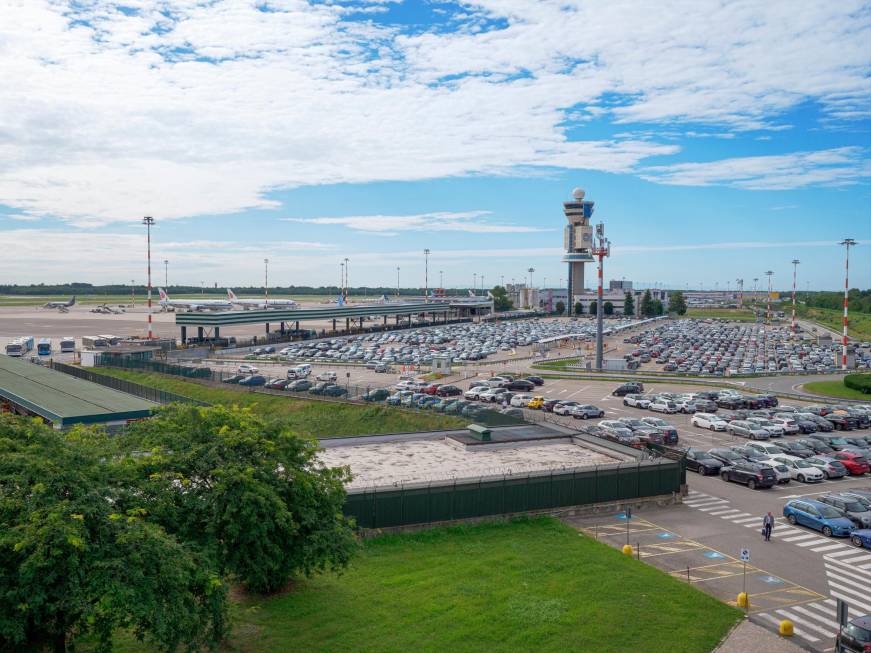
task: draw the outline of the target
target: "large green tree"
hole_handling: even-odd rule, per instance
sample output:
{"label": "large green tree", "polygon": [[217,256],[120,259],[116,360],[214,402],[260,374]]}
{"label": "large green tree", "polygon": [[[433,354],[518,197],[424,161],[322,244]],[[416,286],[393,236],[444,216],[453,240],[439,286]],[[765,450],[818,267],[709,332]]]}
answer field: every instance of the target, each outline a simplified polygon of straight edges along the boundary
{"label": "large green tree", "polygon": [[578,301],[577,301],[574,306],[574,314],[577,315],[582,315],[583,313],[583,306],[582,302]]}
{"label": "large green tree", "polygon": [[556,312],[558,315],[562,315],[565,313],[566,307],[565,303],[560,300],[556,302],[555,307]]}
{"label": "large green tree", "polygon": [[356,545],[350,521],[341,514],[345,498],[344,482],[350,478],[346,468],[326,469],[316,460],[317,442],[296,436],[278,421],[266,421],[243,409],[219,407],[209,408],[177,405],[162,410],[156,417],[133,426],[126,437],[127,447],[151,453],[126,458],[131,482],[139,488],[150,512],[165,529],[209,552],[221,574],[236,578],[253,591],[268,592],[282,588],[293,575],[341,569],[347,565]]}
{"label": "large green tree", "polygon": [[31,420],[0,416],[0,651],[31,651],[48,649],[62,653],[83,635],[95,640],[99,651],[111,651],[113,633],[120,628],[128,630],[155,650],[198,650],[216,645],[224,636],[226,624],[226,587],[203,556],[151,521],[138,493],[119,483],[114,442],[102,433],[83,430],[64,434]]}
{"label": "large green tree", "polygon": [[675,291],[670,295],[669,302],[669,312],[675,313],[679,315],[685,315],[687,311],[687,307],[684,295],[682,291]]}
{"label": "large green tree", "polygon": [[633,294],[629,292],[625,292],[623,312],[624,316],[633,316],[635,313],[635,303]]}
{"label": "large green tree", "polygon": [[498,312],[508,311],[514,308],[512,300],[508,297],[506,289],[503,286],[497,285],[490,291],[493,297],[495,310]]}
{"label": "large green tree", "polygon": [[591,316],[593,316],[597,315],[598,306],[598,302],[594,300],[590,302],[589,306],[588,311]]}
{"label": "large green tree", "polygon": [[640,312],[643,317],[653,317],[655,313],[652,297],[649,289],[646,289],[642,296],[640,304]]}
{"label": "large green tree", "polygon": [[609,301],[605,301],[603,305],[603,314],[608,316],[613,315],[614,311],[614,307],[613,303]]}

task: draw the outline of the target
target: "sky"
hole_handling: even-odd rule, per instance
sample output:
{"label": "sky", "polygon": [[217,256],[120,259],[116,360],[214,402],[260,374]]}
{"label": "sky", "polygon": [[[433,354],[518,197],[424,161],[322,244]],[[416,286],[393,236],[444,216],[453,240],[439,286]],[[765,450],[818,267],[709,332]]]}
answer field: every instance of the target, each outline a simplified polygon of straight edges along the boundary
{"label": "sky", "polygon": [[525,280],[555,288],[564,284],[562,202],[583,187],[613,246],[603,276],[675,288],[733,288],[740,277],[746,289],[772,269],[775,289],[792,286],[793,259],[798,259],[798,288],[842,289],[845,237],[860,241],[851,252],[850,287],[871,287],[871,3],[846,0],[706,1],[469,0],[465,2],[366,0],[0,0],[0,283],[145,283],[146,244],[142,216],[154,216],[151,245],[156,284],[261,285],[269,258],[269,285],[335,285],[346,257],[350,285],[424,286],[425,248],[430,250],[428,284],[457,288]]}

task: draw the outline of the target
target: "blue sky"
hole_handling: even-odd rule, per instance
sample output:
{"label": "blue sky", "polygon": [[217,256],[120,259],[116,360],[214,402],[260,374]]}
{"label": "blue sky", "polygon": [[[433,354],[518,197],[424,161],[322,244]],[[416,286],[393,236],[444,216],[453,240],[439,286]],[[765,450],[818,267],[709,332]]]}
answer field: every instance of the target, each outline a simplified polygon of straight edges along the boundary
{"label": "blue sky", "polygon": [[336,284],[340,260],[349,258],[351,284],[394,285],[398,266],[402,285],[424,285],[423,248],[430,248],[430,282],[465,288],[482,275],[488,284],[522,278],[532,266],[536,285],[563,281],[561,204],[577,185],[587,190],[614,246],[605,276],[676,287],[721,287],[774,270],[775,286],[791,285],[791,259],[800,258],[799,288],[838,289],[843,282],[843,237],[860,240],[851,260],[851,286],[871,287],[871,120],[870,113],[871,5],[863,2],[806,2],[798,13],[789,2],[663,3],[478,0],[468,2],[149,0],[17,3],[0,0],[0,59],[6,90],[0,100],[0,239],[7,244],[0,271],[3,282],[144,282],[142,214],[154,215],[153,261],[169,260],[170,283],[236,285],[261,283],[264,257],[270,258],[270,284]]}

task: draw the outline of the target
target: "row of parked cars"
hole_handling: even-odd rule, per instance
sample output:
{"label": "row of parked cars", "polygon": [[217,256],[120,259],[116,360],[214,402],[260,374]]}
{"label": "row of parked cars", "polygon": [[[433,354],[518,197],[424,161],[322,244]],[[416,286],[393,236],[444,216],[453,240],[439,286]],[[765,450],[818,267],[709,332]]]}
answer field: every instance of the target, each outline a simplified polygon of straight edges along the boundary
{"label": "row of parked cars", "polygon": [[754,324],[737,324],[715,322],[708,320],[682,320],[663,323],[640,334],[627,338],[624,342],[639,346],[628,355],[634,360],[645,362],[651,361],[662,366],[664,371],[712,376],[789,372],[827,372],[834,368],[835,345],[819,345],[812,339],[796,339],[789,327]]}

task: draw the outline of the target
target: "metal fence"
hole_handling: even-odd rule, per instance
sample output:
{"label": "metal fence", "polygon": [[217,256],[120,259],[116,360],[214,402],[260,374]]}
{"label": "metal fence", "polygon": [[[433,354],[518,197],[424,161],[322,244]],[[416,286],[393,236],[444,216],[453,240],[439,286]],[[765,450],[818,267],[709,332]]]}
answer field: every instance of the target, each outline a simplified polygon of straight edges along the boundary
{"label": "metal fence", "polygon": [[506,475],[499,478],[458,479],[452,482],[423,484],[349,491],[343,512],[354,519],[360,528],[384,528],[535,511],[542,511],[601,503],[626,501],[680,492],[685,478],[684,461],[662,457],[655,460],[597,467]]}
{"label": "metal fence", "polygon": [[166,404],[179,402],[184,403],[190,403],[203,406],[209,406],[210,404],[178,394],[161,390],[133,382],[108,376],[74,366],[52,361],[51,368],[64,373],[107,387],[151,401],[162,404]]}

